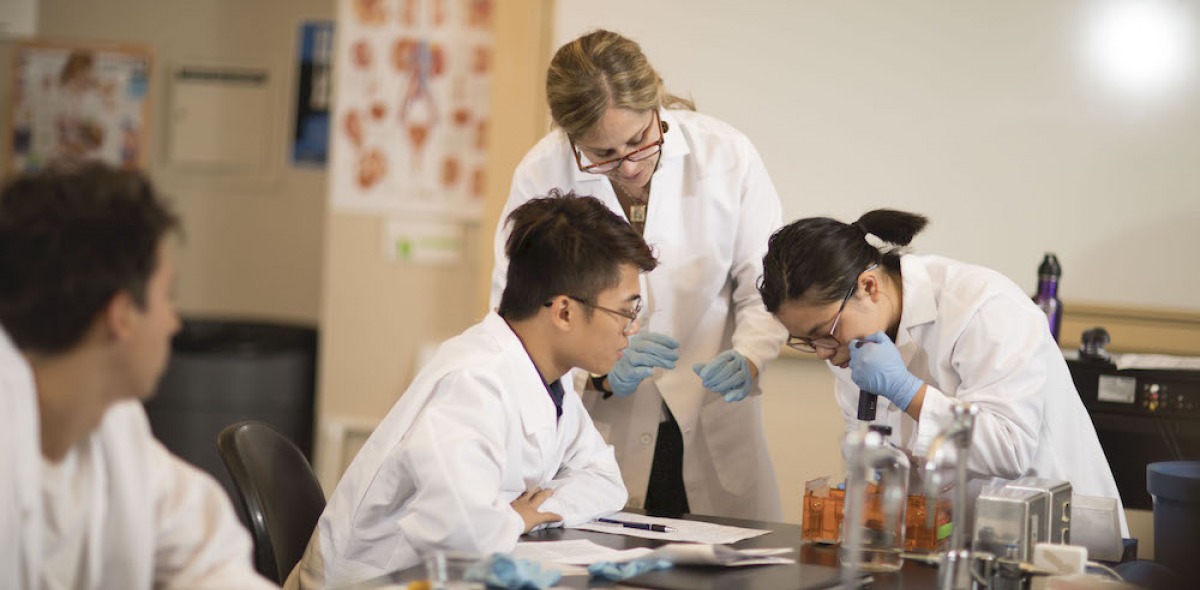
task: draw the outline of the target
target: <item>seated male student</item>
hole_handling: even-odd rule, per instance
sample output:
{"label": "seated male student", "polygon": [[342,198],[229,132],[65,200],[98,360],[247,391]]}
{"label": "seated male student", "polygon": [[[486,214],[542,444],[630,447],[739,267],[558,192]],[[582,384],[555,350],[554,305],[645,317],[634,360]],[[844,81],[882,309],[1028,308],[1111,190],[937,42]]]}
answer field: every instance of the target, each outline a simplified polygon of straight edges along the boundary
{"label": "seated male student", "polygon": [[172,455],[152,436],[141,402],[154,391],[168,358],[171,338],[180,326],[170,295],[175,274],[168,237],[179,223],[141,174],[91,163],[74,169],[44,172],[15,178],[0,191],[0,589],[275,588],[251,567],[251,540],[234,513],[229,498],[214,479]]}
{"label": "seated male student", "polygon": [[284,587],[337,587],[416,565],[427,551],[442,549],[484,554],[513,551],[520,535],[539,527],[578,524],[622,508],[628,498],[613,451],[598,434],[573,387],[568,371],[574,367],[604,374],[621,356],[637,326],[640,303],[639,273],[652,270],[658,264],[641,236],[596,198],[554,194],[533,200],[513,211],[508,220],[513,228],[505,249],[510,259],[507,286],[497,312],[442,345],[361,449],[331,496],[303,558]]}

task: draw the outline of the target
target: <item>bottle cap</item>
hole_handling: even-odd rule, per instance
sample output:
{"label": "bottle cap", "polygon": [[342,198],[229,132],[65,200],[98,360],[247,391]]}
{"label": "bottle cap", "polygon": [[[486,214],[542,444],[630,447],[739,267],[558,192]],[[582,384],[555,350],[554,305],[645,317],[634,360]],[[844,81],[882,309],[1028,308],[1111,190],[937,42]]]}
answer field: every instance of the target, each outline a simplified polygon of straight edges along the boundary
{"label": "bottle cap", "polygon": [[1089,361],[1108,362],[1111,364],[1111,357],[1105,348],[1111,341],[1109,333],[1102,327],[1096,327],[1084,331],[1081,336],[1080,355],[1081,360]]}
{"label": "bottle cap", "polygon": [[1061,268],[1058,259],[1054,253],[1046,253],[1038,269],[1038,273],[1039,277],[1051,276],[1052,277],[1061,277]]}
{"label": "bottle cap", "polygon": [[876,432],[885,437],[890,436],[892,432],[891,426],[882,424],[872,424],[868,427],[869,431]]}

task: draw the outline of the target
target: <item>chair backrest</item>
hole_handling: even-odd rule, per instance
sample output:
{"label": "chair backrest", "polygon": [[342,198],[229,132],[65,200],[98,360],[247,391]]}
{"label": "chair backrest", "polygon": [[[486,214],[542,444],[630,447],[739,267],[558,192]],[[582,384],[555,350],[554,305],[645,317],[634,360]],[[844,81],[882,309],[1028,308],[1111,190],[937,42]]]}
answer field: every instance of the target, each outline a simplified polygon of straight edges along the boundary
{"label": "chair backrest", "polygon": [[231,476],[250,524],[254,540],[256,569],[264,576],[281,584],[301,558],[326,503],[322,489],[303,453],[286,437],[268,424],[258,421],[245,421],[228,426],[218,435],[218,449]]}

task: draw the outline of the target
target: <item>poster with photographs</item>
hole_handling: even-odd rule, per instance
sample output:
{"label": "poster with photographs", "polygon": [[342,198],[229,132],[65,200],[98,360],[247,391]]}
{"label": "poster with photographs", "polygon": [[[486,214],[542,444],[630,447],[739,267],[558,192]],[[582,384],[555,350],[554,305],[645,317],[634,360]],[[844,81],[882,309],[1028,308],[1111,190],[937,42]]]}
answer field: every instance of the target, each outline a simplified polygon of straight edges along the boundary
{"label": "poster with photographs", "polygon": [[151,52],[140,47],[41,42],[14,43],[14,65],[12,77],[13,100],[10,113],[9,159],[5,168],[9,172],[34,171],[59,162],[98,160],[126,168],[144,168],[149,116],[149,81],[152,65]]}
{"label": "poster with photographs", "polygon": [[425,213],[471,219],[480,216],[484,188],[485,144],[488,116],[488,89],[492,55],[492,0],[339,0],[336,42],[334,118],[330,164],[331,200],[335,209],[385,213]]}

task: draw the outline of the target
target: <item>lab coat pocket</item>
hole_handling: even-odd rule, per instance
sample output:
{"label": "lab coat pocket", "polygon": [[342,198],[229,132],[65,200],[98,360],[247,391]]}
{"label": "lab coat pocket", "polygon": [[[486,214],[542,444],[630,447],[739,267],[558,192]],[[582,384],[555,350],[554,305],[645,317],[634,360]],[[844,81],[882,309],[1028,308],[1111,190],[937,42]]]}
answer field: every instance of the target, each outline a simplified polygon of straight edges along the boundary
{"label": "lab coat pocket", "polygon": [[701,413],[701,433],[723,489],[733,495],[743,495],[759,480],[760,462],[754,424],[760,420],[757,399],[747,399],[740,402],[730,403],[720,400],[706,404]]}

